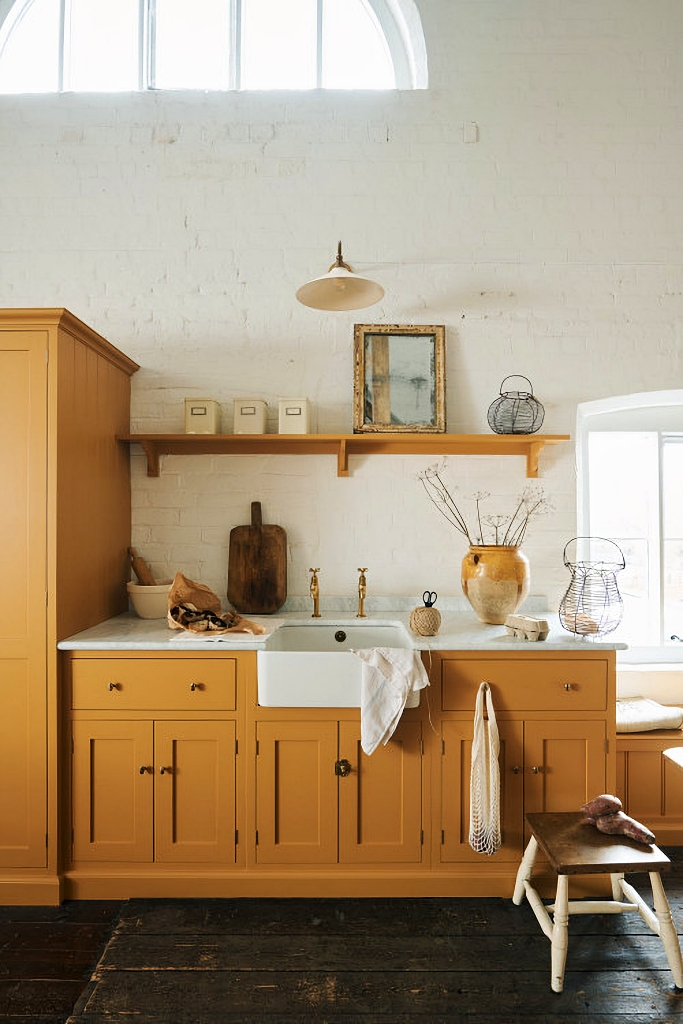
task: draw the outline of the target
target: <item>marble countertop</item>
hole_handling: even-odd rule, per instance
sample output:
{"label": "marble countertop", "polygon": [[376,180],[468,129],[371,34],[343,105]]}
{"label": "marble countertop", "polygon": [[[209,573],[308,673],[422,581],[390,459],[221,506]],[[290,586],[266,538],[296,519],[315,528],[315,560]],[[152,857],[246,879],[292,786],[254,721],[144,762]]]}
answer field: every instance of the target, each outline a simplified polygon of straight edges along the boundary
{"label": "marble countertop", "polygon": [[[157,650],[166,651],[268,650],[268,639],[275,630],[296,623],[324,626],[328,625],[351,626],[359,624],[359,620],[347,611],[326,611],[321,619],[312,619],[310,612],[295,611],[271,616],[248,616],[251,620],[265,625],[269,633],[260,637],[249,634],[224,634],[222,639],[206,639],[169,628],[165,619],[141,619],[130,613],[113,618],[62,640],[57,646],[62,650]],[[441,629],[435,637],[420,637],[409,629],[409,614],[405,610],[370,612],[363,621],[375,625],[399,625],[405,628],[416,650],[509,650],[519,652],[520,648],[541,652],[545,650],[580,651],[625,649],[625,644],[596,641],[580,638],[562,629],[555,614],[537,614],[549,622],[550,632],[545,641],[533,642],[515,638],[501,625],[488,625],[479,622],[472,611],[442,611]]]}

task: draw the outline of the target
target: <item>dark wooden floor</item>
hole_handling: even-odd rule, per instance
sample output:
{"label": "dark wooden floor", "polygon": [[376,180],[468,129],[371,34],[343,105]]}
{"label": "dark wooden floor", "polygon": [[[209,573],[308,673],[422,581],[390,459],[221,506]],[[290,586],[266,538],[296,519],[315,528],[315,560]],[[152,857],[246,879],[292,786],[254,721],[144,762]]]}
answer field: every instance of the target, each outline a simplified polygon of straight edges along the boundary
{"label": "dark wooden floor", "polygon": [[[683,994],[675,992],[660,940],[645,927],[638,915],[572,917],[564,993],[550,991],[550,949],[527,903],[516,908],[509,899],[321,900],[247,899],[243,900],[133,900],[122,903],[68,903],[59,908],[0,908],[0,1024],[243,1024],[446,1024],[633,1024],[683,1022]],[[683,934],[683,849],[668,850],[675,863],[665,882],[679,934]],[[648,896],[647,875],[630,878]]]}

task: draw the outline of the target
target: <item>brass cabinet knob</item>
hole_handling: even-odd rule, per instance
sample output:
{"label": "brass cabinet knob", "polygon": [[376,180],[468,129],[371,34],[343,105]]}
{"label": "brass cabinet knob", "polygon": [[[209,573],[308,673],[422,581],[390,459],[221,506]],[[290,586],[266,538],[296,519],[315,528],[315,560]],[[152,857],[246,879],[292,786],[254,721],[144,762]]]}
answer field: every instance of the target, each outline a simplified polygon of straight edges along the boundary
{"label": "brass cabinet knob", "polygon": [[335,762],[335,773],[337,776],[344,777],[348,776],[352,772],[352,767],[350,763],[347,759],[340,759]]}
{"label": "brass cabinet knob", "polygon": [[117,691],[121,689],[121,684],[118,682],[109,682],[108,687],[109,691]]}
{"label": "brass cabinet knob", "polygon": [[146,773],[153,774],[153,768],[152,766],[148,766],[142,765],[144,766],[140,766],[139,772],[140,776]]}
{"label": "brass cabinet knob", "polygon": [[166,774],[172,774],[173,772],[173,767],[171,766],[161,766],[159,770],[159,771],[161,775]]}
{"label": "brass cabinet knob", "polygon": [[204,684],[200,682],[192,682],[190,685],[190,690],[193,691],[197,690],[200,691],[204,689]]}

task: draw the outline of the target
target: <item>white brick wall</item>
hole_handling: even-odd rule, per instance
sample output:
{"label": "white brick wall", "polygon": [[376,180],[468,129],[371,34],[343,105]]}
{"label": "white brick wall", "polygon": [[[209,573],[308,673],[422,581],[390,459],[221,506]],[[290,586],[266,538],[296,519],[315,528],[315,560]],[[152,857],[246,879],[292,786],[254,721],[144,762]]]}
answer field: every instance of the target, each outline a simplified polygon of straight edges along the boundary
{"label": "white brick wall", "polygon": [[[133,430],[182,430],[184,397],[216,397],[229,428],[233,398],[246,395],[267,399],[274,430],[279,397],[310,397],[318,431],[351,430],[353,322],[443,323],[447,326],[448,430],[455,432],[487,431],[486,412],[507,373],[527,374],[546,409],[545,432],[573,432],[576,403],[615,394],[682,386],[683,136],[680,87],[683,68],[683,6],[679,0],[562,0],[419,0],[430,59],[430,90],[412,93],[182,94],[0,97],[0,302],[5,306],[67,306],[143,365],[134,379]],[[430,460],[399,457],[352,460],[351,477],[338,480],[332,457],[165,457],[160,479],[147,479],[141,455],[133,455],[133,540],[161,576],[180,568],[225,594],[228,530],[249,521],[250,501],[262,500],[265,519],[287,528],[291,594],[306,594],[308,565],[320,565],[322,593],[354,594],[358,565],[368,565],[369,595],[457,594],[464,543],[430,508],[415,475]],[[532,525],[525,548],[532,564],[533,590],[555,606],[566,582],[561,549],[575,531],[574,454],[570,444],[542,455],[542,475],[556,512]],[[295,288],[331,264],[339,238],[350,263],[384,283],[387,296],[378,306],[353,314],[319,314],[295,303]],[[525,486],[523,459],[449,459],[449,473],[463,497],[481,489],[493,491],[491,506],[506,503]],[[476,122],[480,141],[464,143],[463,125]]]}

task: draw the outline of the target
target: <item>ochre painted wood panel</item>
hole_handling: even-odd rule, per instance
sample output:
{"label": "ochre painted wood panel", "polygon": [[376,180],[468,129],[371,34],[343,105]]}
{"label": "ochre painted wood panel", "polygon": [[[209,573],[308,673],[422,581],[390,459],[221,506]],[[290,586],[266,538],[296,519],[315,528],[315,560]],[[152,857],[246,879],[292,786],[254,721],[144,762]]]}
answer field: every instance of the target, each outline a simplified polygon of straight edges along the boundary
{"label": "ochre painted wood panel", "polygon": [[605,792],[607,755],[605,750],[606,730],[603,721],[554,720],[550,721],[526,721],[524,725],[524,813],[547,811],[575,811],[590,799]]}
{"label": "ochre painted wood panel", "polygon": [[617,794],[622,800],[627,813],[646,824],[655,832],[659,843],[668,842],[679,844],[683,839],[683,772],[662,757],[662,751],[668,747],[683,745],[683,737],[679,730],[631,734],[620,734],[617,739],[618,763],[619,769]]}
{"label": "ochre painted wood panel", "polygon": [[400,722],[389,742],[378,748],[369,757],[361,749],[359,723],[341,721],[340,725],[339,756],[351,763],[351,774],[339,778],[339,863],[419,863],[422,858],[422,785],[421,722]]}
{"label": "ochre painted wood panel", "polygon": [[150,863],[153,857],[153,788],[154,784],[153,727],[150,721],[91,721],[83,720],[72,722],[73,750],[72,771],[73,857],[75,861],[101,861]]}
{"label": "ochre painted wood panel", "polygon": [[27,330],[0,332],[0,402],[6,427],[0,433],[0,481],[3,497],[0,507],[0,533],[3,547],[2,570],[3,592],[7,598],[0,622],[0,867],[42,867],[46,866],[47,798],[46,634],[47,544],[46,512],[47,494],[47,332]]}
{"label": "ochre painted wood panel", "polygon": [[94,332],[68,317],[60,320],[57,344],[52,347],[51,360],[55,365],[57,415],[51,440],[58,470],[58,489],[50,496],[56,510],[55,580],[60,599],[55,605],[56,629],[58,640],[128,609],[125,581],[129,578],[127,548],[130,542],[130,483],[129,456],[116,437],[129,421],[130,377],[136,366],[123,358],[114,358],[112,348]]}
{"label": "ochre painted wood panel", "polygon": [[235,786],[236,726],[234,721],[184,721],[164,722],[156,721],[155,727],[155,860],[161,863],[194,863],[235,864],[236,791]]}
{"label": "ochre painted wood panel", "polygon": [[73,709],[88,710],[111,710],[114,714],[125,710],[176,711],[234,710],[236,705],[236,660],[227,658],[212,658],[208,656],[189,659],[180,658],[138,659],[110,658],[71,660],[72,691],[71,705]]}
{"label": "ochre painted wood panel", "polygon": [[256,815],[258,838],[256,858],[258,864],[331,864],[337,862],[338,788],[335,772],[338,744],[337,721],[298,721],[285,722],[258,722],[257,727],[258,754],[257,759]]}
{"label": "ochre painted wood panel", "polygon": [[[488,858],[472,849],[468,842],[470,823],[470,777],[473,730],[472,722],[455,720],[442,722],[440,825],[442,831],[441,862],[469,861],[485,864]],[[513,771],[523,764],[523,722],[500,721],[498,725],[501,748],[499,761],[501,793],[501,823],[502,845],[495,855],[496,861],[518,862],[521,856],[523,841],[523,773]]]}
{"label": "ochre painted wood panel", "polygon": [[442,664],[442,708],[448,711],[469,711],[474,708],[478,688],[483,681],[491,683],[494,705],[497,711],[558,711],[570,714],[577,711],[601,711],[607,708],[607,662],[576,658],[555,659],[544,657],[515,658],[504,659],[443,659]]}

